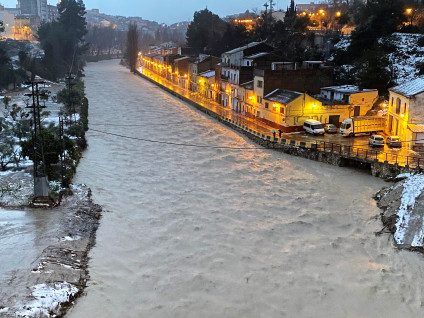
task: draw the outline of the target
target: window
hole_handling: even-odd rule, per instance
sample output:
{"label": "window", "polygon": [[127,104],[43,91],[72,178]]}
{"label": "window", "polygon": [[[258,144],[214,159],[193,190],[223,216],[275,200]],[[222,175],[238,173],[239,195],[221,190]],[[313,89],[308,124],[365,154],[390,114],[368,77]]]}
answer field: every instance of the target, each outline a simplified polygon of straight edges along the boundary
{"label": "window", "polygon": [[284,114],[284,107],[280,107],[280,113],[283,114]]}
{"label": "window", "polygon": [[404,113],[406,113],[407,105],[406,101],[404,104],[403,114]]}
{"label": "window", "polygon": [[257,87],[258,87],[262,88],[263,86],[263,81],[258,80],[257,83]]}
{"label": "window", "polygon": [[268,108],[269,107],[269,103],[267,102],[265,102],[265,108]]}
{"label": "window", "polygon": [[261,97],[257,96],[257,102],[260,103],[260,98]]}
{"label": "window", "polygon": [[396,101],[396,114],[399,114],[400,112],[401,102],[400,98],[397,98]]}

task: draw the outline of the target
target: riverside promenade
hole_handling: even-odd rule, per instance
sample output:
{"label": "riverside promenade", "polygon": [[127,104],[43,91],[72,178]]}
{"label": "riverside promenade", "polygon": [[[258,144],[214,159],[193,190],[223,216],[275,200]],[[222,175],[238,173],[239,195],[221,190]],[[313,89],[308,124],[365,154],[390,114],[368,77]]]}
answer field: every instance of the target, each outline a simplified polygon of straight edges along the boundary
{"label": "riverside promenade", "polygon": [[254,118],[250,118],[221,105],[209,99],[203,98],[200,94],[181,87],[177,84],[145,68],[141,67],[136,70],[136,74],[148,80],[187,103],[245,135],[250,139],[264,147],[281,151],[294,155],[339,166],[352,166],[364,168],[376,177],[389,178],[394,177],[400,173],[413,172],[421,172],[424,167],[424,157],[406,150],[402,152],[386,152],[365,147],[363,143],[358,146],[354,143],[355,138],[345,138],[346,141],[337,143],[319,140],[303,140],[299,134],[282,134],[281,138],[275,137],[273,133],[274,127]]}

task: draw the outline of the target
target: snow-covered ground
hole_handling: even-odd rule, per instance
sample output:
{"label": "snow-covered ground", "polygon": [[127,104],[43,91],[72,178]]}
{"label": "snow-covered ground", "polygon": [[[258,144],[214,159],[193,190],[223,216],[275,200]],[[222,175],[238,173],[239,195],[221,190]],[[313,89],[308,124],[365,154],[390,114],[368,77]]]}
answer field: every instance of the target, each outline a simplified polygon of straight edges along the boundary
{"label": "snow-covered ground", "polygon": [[424,232],[424,199],[423,195],[424,187],[424,174],[408,174],[397,175],[397,179],[405,178],[404,180],[381,192],[379,196],[379,206],[385,210],[383,214],[383,219],[390,220],[395,220],[390,222],[386,226],[391,227],[391,222],[394,222],[391,230],[394,235],[394,239],[396,244],[401,247],[412,248],[423,248]]}
{"label": "snow-covered ground", "polygon": [[396,231],[394,234],[394,238],[397,244],[402,245],[408,244],[407,240],[407,230],[411,228],[415,229],[411,245],[413,247],[423,247],[424,229],[424,215],[415,209],[417,199],[422,193],[424,189],[424,175],[420,174],[411,176],[402,183],[395,186],[403,186],[400,206],[397,213],[398,217],[396,225]]}
{"label": "snow-covered ground", "polygon": [[387,57],[392,65],[396,76],[396,80],[397,84],[402,84],[420,76],[418,74],[419,71],[416,66],[419,62],[424,62],[424,47],[420,47],[418,44],[418,40],[424,35],[420,34],[416,34],[394,33],[390,38],[390,42],[396,47],[395,51],[387,56]]}
{"label": "snow-covered ground", "polygon": [[[418,77],[419,77],[419,70],[417,67],[417,63],[424,62],[424,47],[420,47],[418,44],[418,40],[424,36],[421,34],[395,33],[388,38],[388,43],[392,44],[396,48],[394,52],[387,55],[387,57],[392,67],[389,71],[393,70],[397,84],[402,84]],[[334,47],[338,50],[346,50],[350,44],[350,37],[346,36],[341,39]],[[349,71],[353,66],[349,65],[342,66],[344,71]]]}
{"label": "snow-covered ground", "polygon": [[66,303],[70,301],[75,294],[79,291],[75,286],[66,282],[61,283],[55,283],[51,285],[44,284],[40,284],[36,285],[31,288],[32,292],[32,296],[34,300],[24,305],[20,311],[15,312],[17,317],[50,317],[50,313],[56,310],[62,303]]}

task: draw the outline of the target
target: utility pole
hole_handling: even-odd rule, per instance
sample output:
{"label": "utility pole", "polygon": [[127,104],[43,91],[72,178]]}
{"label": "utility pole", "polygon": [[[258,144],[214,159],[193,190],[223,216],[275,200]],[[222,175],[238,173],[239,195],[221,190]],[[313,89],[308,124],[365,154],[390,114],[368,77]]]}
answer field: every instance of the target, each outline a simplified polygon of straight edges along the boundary
{"label": "utility pole", "polygon": [[61,165],[61,182],[62,188],[66,188],[68,187],[68,183],[66,179],[66,175],[65,156],[65,150],[64,131],[64,119],[61,115],[59,118],[59,135],[61,146],[61,153],[60,157]]}
{"label": "utility pole", "polygon": [[32,92],[24,95],[32,97],[32,105],[25,107],[32,109],[32,122],[33,130],[32,134],[33,146],[33,165],[34,187],[34,201],[40,198],[45,198],[49,196],[50,190],[45,168],[45,164],[43,140],[40,109],[47,107],[45,106],[40,106],[40,97],[46,96],[45,93],[40,93],[39,88],[39,84],[43,84],[46,82],[40,81],[32,81],[27,84],[31,84]]}
{"label": "utility pole", "polygon": [[270,6],[269,4],[270,8],[270,13],[272,14],[274,6],[274,4],[275,4],[273,0],[268,1],[270,2]]}
{"label": "utility pole", "polygon": [[74,76],[69,72],[65,78],[67,80],[68,92],[68,110],[70,114],[70,121],[72,124],[72,113],[75,113],[75,111],[73,103],[71,99],[71,94],[72,86],[75,84],[71,82],[75,79],[75,76]]}
{"label": "utility pole", "polygon": [[265,7],[265,14],[267,14],[267,10],[269,5],[267,1],[263,6]]}

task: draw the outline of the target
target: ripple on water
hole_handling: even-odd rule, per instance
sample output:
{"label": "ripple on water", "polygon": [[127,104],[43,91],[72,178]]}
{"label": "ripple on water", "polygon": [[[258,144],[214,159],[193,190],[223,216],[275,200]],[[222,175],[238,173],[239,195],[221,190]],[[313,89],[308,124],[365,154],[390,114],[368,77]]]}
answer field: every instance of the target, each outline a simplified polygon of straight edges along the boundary
{"label": "ripple on water", "polygon": [[[97,237],[97,244],[92,253],[91,271],[92,283],[69,317],[244,317],[421,317],[420,298],[424,293],[421,261],[417,255],[396,253],[387,238],[376,238],[373,233],[382,225],[367,220],[379,213],[371,196],[385,184],[381,180],[347,169],[342,169],[262,149],[213,120],[206,117],[148,83],[130,74],[112,61],[88,65],[86,81],[87,92],[90,103],[90,122],[119,123],[142,126],[113,127],[105,126],[104,130],[129,136],[197,145],[255,148],[239,150],[183,147],[125,139],[90,131],[88,135],[90,146],[78,169],[77,181],[84,182],[94,189],[93,198],[112,212],[104,215]],[[112,77],[116,80],[104,83],[103,79]]]}

